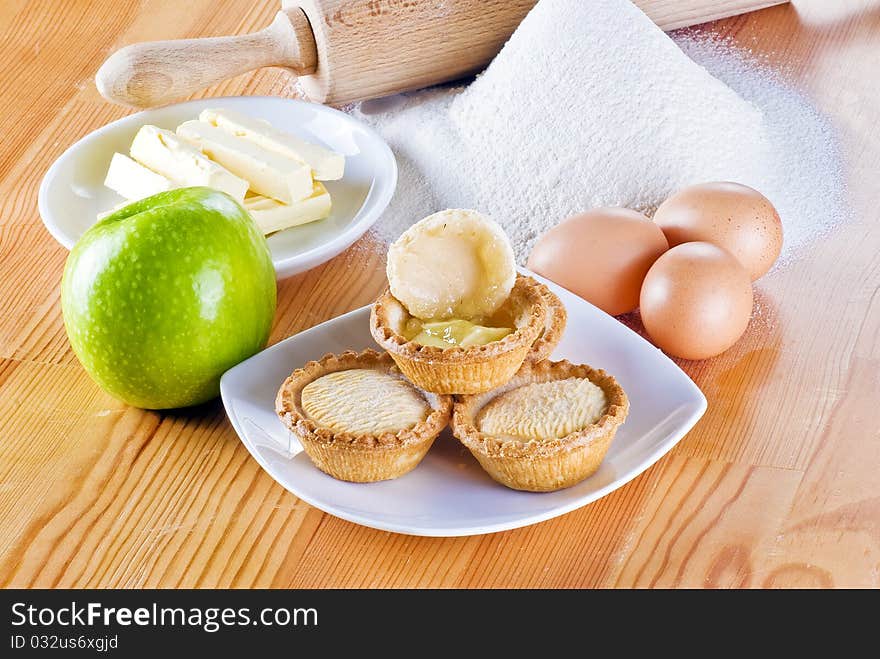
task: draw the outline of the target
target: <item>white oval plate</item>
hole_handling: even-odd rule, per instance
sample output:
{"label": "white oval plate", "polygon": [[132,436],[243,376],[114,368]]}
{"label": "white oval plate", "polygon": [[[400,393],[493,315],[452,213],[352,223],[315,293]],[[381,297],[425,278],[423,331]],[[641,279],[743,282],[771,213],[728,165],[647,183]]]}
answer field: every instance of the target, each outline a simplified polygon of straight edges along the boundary
{"label": "white oval plate", "polygon": [[280,97],[243,96],[196,100],[143,111],[113,122],[89,134],[67,149],[51,166],[44,177],[39,192],[39,211],[48,231],[69,250],[99,214],[121,203],[125,200],[102,184],[113,153],[117,151],[126,154],[137,130],[146,123],[173,130],[184,121],[194,119],[206,108],[228,108],[268,120],[277,128],[291,132],[308,141],[323,145],[346,156],[344,178],[325,183],[334,203],[331,215],[326,219],[272,234],[268,239],[277,276],[283,278],[312,268],[339,254],[365,233],[380,216],[392,198],[397,180],[397,165],[391,150],[376,132],[345,113],[322,105]]}
{"label": "white oval plate", "polygon": [[274,413],[275,394],[283,381],[294,369],[329,352],[376,347],[369,332],[369,307],[364,307],[290,337],[230,369],[221,380],[221,396],[231,422],[250,453],[275,480],[299,498],[324,511],[350,521],[378,529],[423,536],[465,536],[507,530],[550,519],[583,506],[611,492],[640,474],[666,453],[694,426],[706,409],[706,398],[688,376],[658,349],[612,317],[559,286],[536,276],[558,294],[568,310],[568,328],[553,357],[603,368],[615,376],[628,394],[631,406],[629,416],[617,434],[597,474],[570,488],[550,493],[528,493],[511,490],[491,480],[468,451],[445,430],[420,465],[400,479],[368,484],[340,482],[318,470]]}

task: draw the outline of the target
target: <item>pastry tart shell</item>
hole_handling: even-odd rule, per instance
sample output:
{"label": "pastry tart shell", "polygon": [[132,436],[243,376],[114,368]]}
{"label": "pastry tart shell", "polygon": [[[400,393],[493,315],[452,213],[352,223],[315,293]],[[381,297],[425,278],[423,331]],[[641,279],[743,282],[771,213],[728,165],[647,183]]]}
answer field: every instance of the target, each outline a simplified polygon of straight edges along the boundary
{"label": "pastry tart shell", "polygon": [[[513,489],[537,492],[554,491],[575,485],[595,473],[603,460],[618,429],[628,415],[629,403],[624,391],[612,376],[603,371],[565,361],[528,363],[507,383],[492,391],[477,395],[456,397],[452,425],[454,435],[474,456],[486,472],[496,481]],[[586,378],[603,390],[607,403],[605,411],[597,421],[583,429],[562,437],[524,441],[485,434],[478,430],[476,420],[480,410],[496,397],[518,387],[534,383],[573,378]]]}
{"label": "pastry tart shell", "polygon": [[406,339],[402,334],[402,328],[410,316],[402,304],[387,291],[372,305],[370,323],[371,334],[380,347],[387,351],[407,378],[424,390],[441,394],[475,394],[488,391],[508,381],[522,365],[534,342],[546,327],[547,305],[539,283],[530,277],[518,275],[512,290],[502,309],[513,321],[514,331],[501,340],[478,346],[442,348],[422,345]]}
{"label": "pastry tart shell", "polygon": [[281,385],[276,398],[276,412],[284,425],[297,438],[312,461],[319,469],[339,480],[355,482],[372,482],[396,478],[411,471],[420,463],[438,435],[448,425],[452,407],[452,397],[421,391],[431,409],[425,419],[414,426],[394,433],[386,432],[379,434],[357,434],[335,431],[320,425],[305,415],[302,404],[302,390],[311,382],[329,373],[352,369],[375,369],[394,375],[401,375],[390,356],[373,350],[366,350],[360,353],[347,351],[338,355],[329,354],[294,371]]}
{"label": "pastry tart shell", "polygon": [[545,326],[527,354],[526,361],[533,363],[548,359],[562,338],[567,324],[567,312],[564,305],[557,295],[542,283],[536,282],[544,298],[547,310]]}

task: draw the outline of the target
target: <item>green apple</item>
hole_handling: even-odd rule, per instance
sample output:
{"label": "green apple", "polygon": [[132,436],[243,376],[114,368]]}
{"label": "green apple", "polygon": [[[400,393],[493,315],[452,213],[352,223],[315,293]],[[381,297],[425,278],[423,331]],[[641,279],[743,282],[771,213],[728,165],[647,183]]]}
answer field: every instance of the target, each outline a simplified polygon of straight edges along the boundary
{"label": "green apple", "polygon": [[153,409],[184,407],[201,403],[217,396],[222,373],[265,347],[276,307],[275,273],[266,240],[248,213],[227,194],[205,187],[190,187],[163,192],[126,206],[100,220],[82,235],[68,256],[62,282],[62,308],[67,333],[74,351],[88,373],[108,393],[134,406]]}

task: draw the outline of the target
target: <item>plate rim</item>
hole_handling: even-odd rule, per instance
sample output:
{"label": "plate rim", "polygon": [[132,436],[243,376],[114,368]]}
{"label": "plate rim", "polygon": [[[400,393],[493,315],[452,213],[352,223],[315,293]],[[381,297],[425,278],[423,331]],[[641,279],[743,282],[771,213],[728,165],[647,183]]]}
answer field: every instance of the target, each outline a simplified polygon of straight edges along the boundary
{"label": "plate rim", "polygon": [[399,168],[393,152],[388,144],[374,128],[352,116],[333,107],[298,99],[267,95],[233,95],[195,99],[141,110],[121,117],[89,132],[68,146],[48,167],[40,182],[37,203],[39,215],[45,228],[55,240],[69,251],[77,241],[57,221],[49,219],[54,215],[50,209],[49,194],[60,169],[76,150],[125,124],[133,124],[146,114],[167,109],[229,101],[234,103],[261,102],[291,104],[313,108],[320,112],[325,112],[363,131],[374,142],[380,154],[376,159],[385,164],[374,176],[364,201],[352,218],[352,222],[329,240],[302,253],[273,261],[277,280],[294,275],[317,266],[344,251],[369,230],[386,210],[396,190],[399,173]]}
{"label": "plate rim", "polygon": [[[708,402],[703,393],[686,372],[667,355],[660,350],[661,356],[677,370],[694,396],[693,407],[675,432],[655,448],[637,468],[582,497],[546,511],[524,516],[512,522],[508,521],[481,525],[435,528],[416,525],[368,520],[317,500],[299,488],[291,488],[277,480],[248,438],[233,408],[229,382],[234,378],[236,373],[246,369],[248,362],[308,333],[319,332],[328,325],[355,314],[369,313],[369,303],[294,334],[268,347],[225,372],[220,380],[220,395],[227,416],[240,440],[250,454],[270,477],[284,489],[317,509],[355,524],[383,531],[422,537],[464,537],[488,534],[525,527],[564,515],[591,503],[622,487],[646,471],[674,448],[682,438],[690,432],[707,410]],[[634,337],[655,349],[651,343],[627,326],[615,319],[620,329],[630,333]],[[522,272],[537,276],[524,268],[519,268]],[[570,292],[557,284],[548,282],[554,286]],[[589,305],[603,314],[595,305]],[[585,304],[591,304],[581,298]]]}

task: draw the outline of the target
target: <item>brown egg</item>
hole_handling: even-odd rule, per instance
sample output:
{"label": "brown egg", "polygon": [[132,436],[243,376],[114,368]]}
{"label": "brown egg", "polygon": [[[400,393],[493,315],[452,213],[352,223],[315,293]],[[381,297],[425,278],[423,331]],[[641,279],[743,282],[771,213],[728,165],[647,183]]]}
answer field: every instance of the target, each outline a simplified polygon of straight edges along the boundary
{"label": "brown egg", "polygon": [[724,248],[736,257],[748,271],[753,282],[768,271],[779,255],[783,241],[782,227],[779,215],[769,200],[756,190],[744,185],[728,182],[712,182],[687,187],[677,192],[660,205],[652,219],[662,229],[671,247],[687,242],[698,241],[710,242]]}
{"label": "brown egg", "polygon": [[643,214],[624,208],[597,208],[574,216],[557,225],[540,238],[533,249],[527,264],[529,268],[577,294],[611,315],[626,313],[638,307],[641,285],[647,271],[658,257],[669,248],[661,230]]}
{"label": "brown egg", "polygon": [[642,321],[650,337],[655,344],[669,354],[688,359],[704,359],[724,352],[738,340],[748,326],[753,304],[753,292],[748,272],[728,251],[707,242],[690,242],[671,248],[656,261],[647,273],[641,290],[640,303]]}

